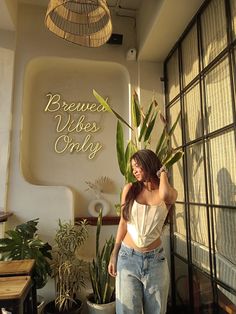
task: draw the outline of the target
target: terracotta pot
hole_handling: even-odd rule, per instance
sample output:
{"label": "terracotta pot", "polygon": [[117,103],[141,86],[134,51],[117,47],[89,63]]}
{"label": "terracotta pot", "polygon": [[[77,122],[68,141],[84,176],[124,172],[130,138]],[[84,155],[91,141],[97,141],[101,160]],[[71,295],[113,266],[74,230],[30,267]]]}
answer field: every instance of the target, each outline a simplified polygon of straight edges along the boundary
{"label": "terracotta pot", "polygon": [[80,300],[76,300],[76,302],[71,309],[67,310],[68,311],[59,312],[57,308],[55,306],[55,301],[52,301],[46,304],[46,306],[44,308],[44,314],[77,314],[81,313],[82,309],[82,302]]}

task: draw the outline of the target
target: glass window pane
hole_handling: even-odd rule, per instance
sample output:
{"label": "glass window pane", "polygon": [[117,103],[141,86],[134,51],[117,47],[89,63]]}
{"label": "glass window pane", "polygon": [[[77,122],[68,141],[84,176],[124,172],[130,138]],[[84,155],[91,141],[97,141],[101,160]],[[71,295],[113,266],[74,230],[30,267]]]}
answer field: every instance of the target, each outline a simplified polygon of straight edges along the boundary
{"label": "glass window pane", "polygon": [[[180,108],[180,101],[178,101],[172,105],[168,110],[169,111],[168,114],[169,119],[168,123],[169,131],[175,122],[181,109]],[[177,125],[171,138],[172,142],[172,147],[175,148],[181,146],[182,146],[182,130],[181,123],[181,119],[180,117]]]}
{"label": "glass window pane", "polygon": [[186,259],[187,261],[187,246],[186,237],[178,233],[175,233],[174,236],[174,241],[175,253],[176,253],[180,256]]}
{"label": "glass window pane", "polygon": [[[220,265],[226,265],[221,269],[228,267],[232,268],[233,264],[236,265],[236,243],[235,239],[236,231],[236,210],[228,208],[213,208],[214,218],[214,231],[215,249],[217,257],[219,269],[218,275],[220,276],[221,272],[220,271]],[[234,276],[236,276],[236,268],[234,265]],[[235,289],[236,287],[236,280],[235,282]]]}
{"label": "glass window pane", "polygon": [[191,239],[194,241],[207,247],[209,247],[208,230],[207,214],[207,210],[206,207],[194,205],[190,205],[190,221]]}
{"label": "glass window pane", "polygon": [[[223,314],[224,313],[232,313],[232,314],[236,313],[236,295],[229,292],[223,288],[218,285],[217,288],[219,289],[218,292],[218,301],[220,308],[224,310]],[[221,311],[220,313],[222,313]]]}
{"label": "glass window pane", "polygon": [[176,256],[174,261],[175,267],[175,274],[176,296],[177,312],[180,313],[189,313],[190,307],[189,293],[188,284],[189,280],[188,275],[188,265],[178,258]]}
{"label": "glass window pane", "polygon": [[233,38],[234,40],[236,37],[236,1],[234,0],[230,0],[231,13],[232,21]]}
{"label": "glass window pane", "polygon": [[190,202],[199,203],[205,203],[206,201],[205,184],[205,175],[203,159],[203,147],[202,143],[198,143],[187,148],[186,150],[187,162],[187,166],[188,186],[189,200]]}
{"label": "glass window pane", "polygon": [[181,201],[184,202],[184,185],[183,168],[183,161],[182,159],[180,160],[174,164],[172,168],[172,172],[171,181],[173,185],[178,192],[178,196],[177,201]]}
{"label": "glass window pane", "polygon": [[202,125],[201,112],[200,93],[200,89],[199,84],[193,86],[190,90],[188,90],[184,96],[185,119],[185,129],[186,141],[188,144],[188,142],[193,140],[202,136]]}
{"label": "glass window pane", "polygon": [[185,208],[184,204],[177,204],[179,203],[175,204],[174,217],[174,219],[175,231],[182,235],[186,237],[186,221],[185,212]]}
{"label": "glass window pane", "polygon": [[192,254],[192,260],[194,264],[201,268],[205,271],[210,271],[209,254],[209,242],[208,231],[207,212],[207,208],[202,206],[196,206],[190,205],[190,230],[191,234]]}
{"label": "glass window pane", "polygon": [[229,67],[229,61],[227,57],[223,61],[218,64],[206,75],[205,79],[206,101],[206,108],[207,112],[206,122],[208,126],[208,132],[211,132],[215,130],[223,127],[233,122],[232,104],[231,89]]}
{"label": "glass window pane", "polygon": [[209,313],[207,314],[213,313],[213,303],[214,305],[213,296],[212,285],[211,280],[205,276],[200,272],[194,269],[193,274],[193,280],[194,300],[194,305],[195,313]]}
{"label": "glass window pane", "polygon": [[[235,266],[226,259],[223,258],[219,255],[216,256],[217,272],[217,278],[222,282],[226,284],[232,288],[236,290],[236,271]],[[225,295],[230,299],[232,303],[236,304],[236,296],[231,296],[231,293],[230,293],[225,290],[224,291],[224,295]],[[221,288],[220,290],[222,291],[223,289]]]}
{"label": "glass window pane", "polygon": [[236,154],[235,139],[234,132],[233,131],[222,134],[223,135],[212,138],[209,142],[209,156],[208,156],[210,164],[210,177],[211,185],[212,203],[219,205],[225,205],[236,206]]}
{"label": "glass window pane", "polygon": [[184,39],[182,43],[182,55],[183,75],[183,82],[184,86],[188,85],[197,75],[199,72],[199,64],[198,49],[197,36],[197,32],[196,23]]}
{"label": "glass window pane", "polygon": [[185,205],[183,204],[175,204],[175,209],[173,213],[174,229],[175,252],[179,254],[181,256],[185,258],[187,258],[187,252],[186,233],[186,222],[185,209]]}
{"label": "glass window pane", "polygon": [[180,91],[179,76],[179,66],[178,55],[178,51],[176,50],[171,57],[167,64],[167,68],[168,86],[168,96],[170,102],[174,97],[178,95]]}
{"label": "glass window pane", "polygon": [[208,65],[227,45],[226,19],[225,6],[225,0],[216,0],[211,2],[203,13],[201,17],[202,40],[203,52],[203,58],[204,66]]}

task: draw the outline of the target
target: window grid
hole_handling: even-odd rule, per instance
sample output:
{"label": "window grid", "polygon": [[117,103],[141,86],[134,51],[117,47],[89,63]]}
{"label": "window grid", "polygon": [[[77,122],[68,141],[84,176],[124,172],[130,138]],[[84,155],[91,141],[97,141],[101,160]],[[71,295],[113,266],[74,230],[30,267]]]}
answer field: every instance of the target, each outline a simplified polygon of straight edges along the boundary
{"label": "window grid", "polygon": [[[236,139],[236,108],[235,104],[236,80],[236,42],[235,37],[236,5],[235,0],[207,0],[192,21],[192,26],[188,28],[165,61],[165,87],[166,111],[169,119],[176,120],[173,108],[176,103],[180,103],[182,134],[177,134],[182,138],[172,143],[174,147],[177,142],[184,151],[183,162],[183,176],[184,198],[177,199],[176,206],[178,215],[180,207],[184,207],[183,215],[185,224],[185,234],[178,234],[179,223],[173,219],[173,224],[177,223],[176,227],[171,227],[172,269],[175,275],[172,279],[172,285],[175,285],[176,274],[176,259],[188,264],[189,300],[192,313],[200,313],[194,293],[195,289],[195,270],[209,277],[212,287],[212,307],[207,313],[220,313],[218,305],[222,303],[221,298],[222,293],[236,306],[236,285],[228,273],[224,279],[220,269],[225,261],[221,259],[218,250],[222,245],[217,236],[217,228],[219,228],[220,215],[224,215],[230,222],[230,213],[236,213],[236,202],[217,202],[216,197],[217,192],[216,187],[217,173],[224,163],[217,153],[218,149],[214,148],[214,157],[210,148],[210,144],[222,139],[222,149],[226,150],[227,146],[232,148],[227,154],[235,155]],[[192,182],[192,173],[189,173],[191,161],[188,156],[189,152],[194,146],[199,148],[202,167],[200,178],[204,177],[204,182],[200,182],[201,189],[205,190],[205,200],[201,198],[196,199],[193,194],[189,193],[189,187],[197,182]],[[200,117],[196,134],[194,134],[193,129],[188,129],[193,116],[188,116],[195,101],[199,101],[200,107],[196,116]],[[197,260],[199,248],[195,243],[197,233],[195,227],[199,231],[206,229],[203,246],[209,251],[201,251],[203,262]],[[176,54],[179,59],[179,93],[173,93],[172,82],[177,80],[176,65]],[[236,174],[233,166],[235,158],[230,158],[231,166],[232,184],[235,184]],[[176,287],[172,287],[172,302],[174,306],[179,304],[176,298]],[[197,218],[197,213],[203,218],[203,222],[193,223],[193,218]],[[186,52],[197,46],[198,53],[193,49],[194,56],[190,56]],[[185,239],[187,251],[180,245]],[[222,171],[222,182],[225,183],[225,175]],[[222,103],[224,103],[224,110],[219,111]],[[188,73],[192,63],[193,73]],[[199,73],[197,72],[196,61],[199,65]],[[174,72],[171,68],[171,64],[175,64]],[[230,233],[226,233],[226,239],[230,238]],[[232,247],[234,233],[230,242]],[[198,86],[197,94],[193,89]],[[174,73],[174,79],[168,76]],[[234,222],[229,226],[233,230]],[[209,28],[202,27],[209,23]],[[190,156],[198,156],[196,152]],[[213,162],[217,163],[212,169]],[[227,254],[223,251],[223,258]],[[236,278],[236,264],[235,266],[235,280]],[[207,262],[204,270],[204,261]],[[204,308],[201,303],[200,310]],[[173,182],[177,181],[174,176]],[[197,212],[193,213],[194,207]]]}

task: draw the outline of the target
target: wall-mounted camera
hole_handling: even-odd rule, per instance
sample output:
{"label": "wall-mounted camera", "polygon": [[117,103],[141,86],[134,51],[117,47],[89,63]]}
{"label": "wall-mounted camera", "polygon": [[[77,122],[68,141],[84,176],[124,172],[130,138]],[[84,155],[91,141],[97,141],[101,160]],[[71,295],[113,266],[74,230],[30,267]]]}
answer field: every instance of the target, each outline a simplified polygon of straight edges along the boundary
{"label": "wall-mounted camera", "polygon": [[137,53],[135,48],[131,48],[127,51],[126,56],[126,60],[129,61],[135,61],[136,59],[136,55]]}

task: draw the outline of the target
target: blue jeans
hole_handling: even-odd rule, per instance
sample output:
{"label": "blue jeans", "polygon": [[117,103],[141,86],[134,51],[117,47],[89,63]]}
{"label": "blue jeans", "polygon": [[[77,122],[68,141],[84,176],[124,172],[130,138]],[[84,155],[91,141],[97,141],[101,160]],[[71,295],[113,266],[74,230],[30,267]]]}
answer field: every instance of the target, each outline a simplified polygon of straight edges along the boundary
{"label": "blue jeans", "polygon": [[154,250],[149,252],[142,253],[130,248],[124,244],[122,244],[119,252],[117,264],[116,291],[116,314],[162,314],[166,313],[166,309],[169,287],[169,273],[168,266],[163,247],[161,246]]}

